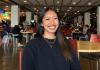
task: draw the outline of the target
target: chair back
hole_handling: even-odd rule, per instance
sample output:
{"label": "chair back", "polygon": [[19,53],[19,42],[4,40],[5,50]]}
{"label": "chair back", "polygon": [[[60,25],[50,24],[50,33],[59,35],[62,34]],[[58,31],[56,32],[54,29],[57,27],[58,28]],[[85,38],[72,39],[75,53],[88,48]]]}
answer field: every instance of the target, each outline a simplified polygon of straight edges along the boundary
{"label": "chair back", "polygon": [[95,34],[91,34],[90,41],[91,42],[100,42],[100,35]]}
{"label": "chair back", "polygon": [[77,41],[76,39],[71,39],[69,40],[72,46],[77,53],[78,53]]}
{"label": "chair back", "polygon": [[71,39],[69,40],[72,46],[72,47],[75,51],[77,55],[77,56],[79,60],[79,54],[78,50],[77,41],[76,39]]}

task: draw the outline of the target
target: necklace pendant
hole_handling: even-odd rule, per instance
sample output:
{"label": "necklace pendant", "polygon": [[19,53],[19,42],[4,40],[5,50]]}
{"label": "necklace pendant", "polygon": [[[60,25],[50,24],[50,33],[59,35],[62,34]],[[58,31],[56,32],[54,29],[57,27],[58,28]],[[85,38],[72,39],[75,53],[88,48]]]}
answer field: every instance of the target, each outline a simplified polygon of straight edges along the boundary
{"label": "necklace pendant", "polygon": [[50,48],[53,48],[53,45],[50,45]]}

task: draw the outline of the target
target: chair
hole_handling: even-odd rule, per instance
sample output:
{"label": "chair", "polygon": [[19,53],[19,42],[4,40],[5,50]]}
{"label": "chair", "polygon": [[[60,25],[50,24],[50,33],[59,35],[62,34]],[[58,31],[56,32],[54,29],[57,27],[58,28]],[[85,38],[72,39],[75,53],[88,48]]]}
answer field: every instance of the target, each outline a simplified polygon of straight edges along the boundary
{"label": "chair", "polygon": [[9,53],[9,36],[7,32],[6,31],[6,35],[4,35],[2,41],[1,40],[3,47],[4,53],[5,55]]}
{"label": "chair", "polygon": [[23,52],[23,48],[19,48],[19,54],[18,52],[19,56],[19,70],[22,70],[22,60]]}
{"label": "chair", "polygon": [[100,35],[95,34],[91,34],[90,41],[91,42],[100,42]]}
{"label": "chair", "polygon": [[71,44],[76,51],[78,50],[77,45],[77,40],[76,39],[73,39],[69,40]]}
{"label": "chair", "polygon": [[77,40],[75,39],[71,39],[69,40],[72,46],[76,52],[76,53],[78,56],[79,59],[79,56],[77,44]]}

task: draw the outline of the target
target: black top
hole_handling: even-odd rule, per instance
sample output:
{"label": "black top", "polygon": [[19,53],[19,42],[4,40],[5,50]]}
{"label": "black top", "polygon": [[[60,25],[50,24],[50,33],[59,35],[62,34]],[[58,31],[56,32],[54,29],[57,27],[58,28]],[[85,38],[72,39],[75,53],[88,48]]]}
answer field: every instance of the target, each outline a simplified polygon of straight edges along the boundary
{"label": "black top", "polygon": [[57,39],[56,40],[52,48],[50,46],[45,40],[44,38],[36,38],[38,39],[31,40],[26,46],[24,50],[23,59],[23,70],[80,70],[80,67],[79,62],[74,50],[72,48],[71,50],[73,61],[73,63],[71,63],[68,61],[66,61],[61,52],[60,47],[60,46]]}

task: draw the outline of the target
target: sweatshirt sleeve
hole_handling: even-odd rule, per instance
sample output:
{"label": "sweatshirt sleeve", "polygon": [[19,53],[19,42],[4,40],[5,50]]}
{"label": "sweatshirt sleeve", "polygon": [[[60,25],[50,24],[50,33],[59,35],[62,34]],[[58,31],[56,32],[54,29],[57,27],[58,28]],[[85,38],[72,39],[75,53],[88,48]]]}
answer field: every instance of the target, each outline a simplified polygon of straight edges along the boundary
{"label": "sweatshirt sleeve", "polygon": [[[23,51],[22,70],[35,70],[35,55],[34,55],[34,52],[32,51],[32,48],[31,49],[29,45],[25,47],[24,52]],[[31,47],[32,47],[32,46]]]}

